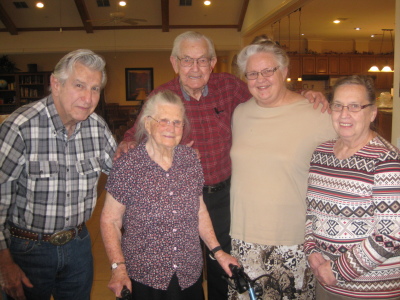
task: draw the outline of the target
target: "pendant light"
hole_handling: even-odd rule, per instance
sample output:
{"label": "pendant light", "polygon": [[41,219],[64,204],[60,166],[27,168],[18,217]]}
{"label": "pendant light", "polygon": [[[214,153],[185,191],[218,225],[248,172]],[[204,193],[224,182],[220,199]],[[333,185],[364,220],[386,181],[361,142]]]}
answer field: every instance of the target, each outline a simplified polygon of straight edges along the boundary
{"label": "pendant light", "polygon": [[[390,68],[391,67],[387,65],[382,68],[382,70],[378,70],[380,69],[375,65],[368,70],[368,72],[395,72]],[[390,32],[391,39],[392,49],[394,49],[393,42],[393,38],[392,33],[393,29],[382,29],[383,34],[382,35],[380,50],[380,53],[382,53],[382,49],[385,32],[388,31]]]}

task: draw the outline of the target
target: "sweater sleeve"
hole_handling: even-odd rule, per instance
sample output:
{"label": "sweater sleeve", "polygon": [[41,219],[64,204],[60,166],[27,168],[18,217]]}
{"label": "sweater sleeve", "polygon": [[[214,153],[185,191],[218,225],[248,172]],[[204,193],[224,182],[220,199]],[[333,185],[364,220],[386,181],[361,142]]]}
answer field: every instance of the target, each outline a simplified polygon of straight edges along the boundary
{"label": "sweater sleeve", "polygon": [[371,235],[367,238],[356,244],[348,251],[339,256],[337,260],[332,263],[332,268],[336,276],[339,281],[350,281],[362,275],[375,269],[386,262],[389,258],[399,257],[400,241],[400,224],[399,219],[400,197],[400,166],[399,153],[392,151],[386,153],[384,158],[376,166],[374,177],[374,186],[372,196],[372,201],[375,208],[373,216],[375,227]]}

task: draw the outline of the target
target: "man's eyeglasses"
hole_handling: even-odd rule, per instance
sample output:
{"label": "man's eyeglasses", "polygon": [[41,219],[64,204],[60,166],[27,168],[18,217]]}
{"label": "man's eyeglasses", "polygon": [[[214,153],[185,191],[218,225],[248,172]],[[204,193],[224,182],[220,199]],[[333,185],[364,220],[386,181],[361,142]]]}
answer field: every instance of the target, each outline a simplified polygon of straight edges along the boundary
{"label": "man's eyeglasses", "polygon": [[208,67],[210,64],[210,59],[208,58],[202,57],[195,59],[190,57],[186,57],[182,58],[177,57],[183,67],[192,67],[194,63],[194,61],[196,61],[198,66],[201,67]]}
{"label": "man's eyeglasses", "polygon": [[278,70],[279,66],[276,67],[272,69],[267,68],[267,69],[262,70],[259,72],[249,72],[245,73],[245,77],[249,80],[254,80],[258,78],[259,74],[260,74],[264,77],[269,77],[271,76]]}
{"label": "man's eyeglasses", "polygon": [[157,120],[150,116],[147,116],[157,122],[161,127],[166,127],[172,124],[176,128],[183,128],[184,124],[185,123],[179,120],[169,121],[171,120],[165,119]]}
{"label": "man's eyeglasses", "polygon": [[348,106],[343,105],[339,103],[332,103],[330,106],[330,107],[332,111],[340,112],[345,108],[343,107],[347,107],[348,111],[351,112],[358,112],[365,108],[374,105],[372,104],[361,105],[356,103],[347,105]]}

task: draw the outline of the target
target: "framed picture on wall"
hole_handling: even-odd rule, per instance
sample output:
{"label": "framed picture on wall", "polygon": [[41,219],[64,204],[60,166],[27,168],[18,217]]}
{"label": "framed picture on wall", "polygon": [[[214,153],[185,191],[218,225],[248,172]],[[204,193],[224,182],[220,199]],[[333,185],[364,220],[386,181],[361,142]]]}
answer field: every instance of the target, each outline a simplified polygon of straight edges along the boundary
{"label": "framed picture on wall", "polygon": [[125,68],[126,88],[126,101],[144,101],[149,94],[153,89],[153,68]]}

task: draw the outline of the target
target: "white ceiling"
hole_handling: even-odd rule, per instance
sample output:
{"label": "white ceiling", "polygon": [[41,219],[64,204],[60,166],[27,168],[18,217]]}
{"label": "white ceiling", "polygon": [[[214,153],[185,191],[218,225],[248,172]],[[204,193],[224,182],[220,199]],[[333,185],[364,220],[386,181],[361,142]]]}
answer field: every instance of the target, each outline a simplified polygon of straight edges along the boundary
{"label": "white ceiling", "polygon": [[[36,0],[23,0],[29,8],[17,9],[14,5],[15,0],[1,0],[0,5],[0,33],[5,32],[12,34],[18,34],[28,31],[56,31],[60,29],[67,30],[80,30],[94,33],[99,30],[122,29],[132,28],[136,30],[157,29],[164,32],[176,28],[201,30],[201,28],[236,28],[240,31],[244,15],[249,4],[257,5],[256,1],[269,1],[267,0],[212,0],[212,4],[207,7],[203,5],[203,0],[192,0],[194,5],[187,7],[179,5],[179,0],[127,0],[127,7],[117,7],[117,0],[109,0],[111,7],[98,7],[96,0],[43,0],[45,6],[42,10],[35,7]],[[382,29],[395,29],[395,0],[305,0],[301,12],[297,11],[290,14],[290,22],[287,14],[273,25],[275,37],[288,38],[289,33],[291,38],[297,39],[301,31],[307,39],[343,40],[350,39],[370,39],[370,34],[379,34],[378,38],[382,36]],[[135,26],[124,22],[110,21],[110,12],[124,12],[126,18],[146,19],[148,22],[140,22]],[[337,26],[331,22],[336,18],[343,18],[348,19]],[[361,31],[355,31],[354,27],[361,27]],[[289,1],[282,0],[282,4]],[[264,12],[267,17],[269,12]],[[87,22],[86,18],[93,22]]]}

